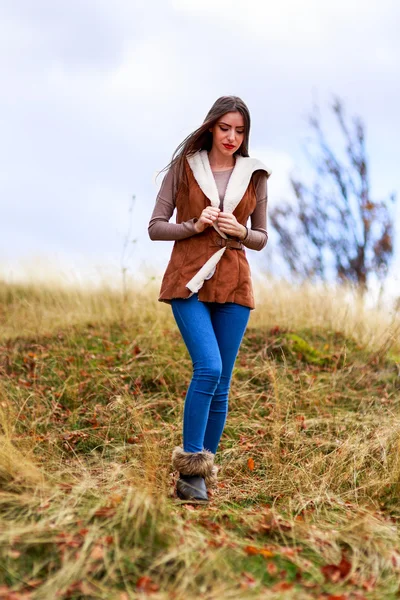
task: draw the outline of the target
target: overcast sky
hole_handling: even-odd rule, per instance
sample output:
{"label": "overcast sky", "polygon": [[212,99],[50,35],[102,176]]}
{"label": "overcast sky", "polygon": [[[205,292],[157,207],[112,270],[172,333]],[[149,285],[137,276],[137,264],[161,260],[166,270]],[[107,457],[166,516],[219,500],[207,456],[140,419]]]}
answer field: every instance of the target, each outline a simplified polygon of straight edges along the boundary
{"label": "overcast sky", "polygon": [[[91,279],[100,272],[119,273],[124,240],[129,230],[131,197],[135,194],[131,248],[124,263],[132,271],[162,272],[169,258],[173,243],[149,241],[147,226],[164,173],[154,178],[169,161],[173,151],[184,138],[200,125],[213,102],[221,95],[237,94],[247,103],[251,114],[250,155],[262,159],[273,172],[269,181],[269,207],[290,198],[289,173],[307,173],[303,142],[310,133],[306,118],[316,100],[321,108],[323,125],[339,148],[341,141],[330,107],[334,94],[342,98],[349,118],[358,114],[365,122],[373,197],[384,198],[399,188],[398,141],[400,130],[400,37],[398,33],[400,5],[396,0],[362,1],[270,0],[133,0],[54,0],[2,0],[0,4],[0,61],[2,88],[0,99],[1,141],[0,180],[0,267],[2,273],[15,274],[35,256],[50,261],[60,269]],[[269,241],[262,253],[246,252],[253,266],[276,270],[280,263],[276,239],[271,231]],[[400,284],[393,266],[391,287]],[[400,268],[400,249],[397,243],[395,265]],[[400,209],[397,205],[396,224],[399,232]]]}

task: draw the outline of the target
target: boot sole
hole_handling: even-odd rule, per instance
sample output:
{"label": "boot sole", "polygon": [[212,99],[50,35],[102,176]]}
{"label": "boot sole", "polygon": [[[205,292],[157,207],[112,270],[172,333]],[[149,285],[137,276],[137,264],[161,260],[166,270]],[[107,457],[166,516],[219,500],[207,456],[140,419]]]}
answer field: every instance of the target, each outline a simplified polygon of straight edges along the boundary
{"label": "boot sole", "polygon": [[177,504],[196,504],[207,505],[209,504],[209,500],[190,499],[186,499],[174,498],[174,503]]}
{"label": "boot sole", "polygon": [[181,502],[190,502],[196,504],[206,504],[210,501],[209,500],[208,498],[186,498],[180,494],[178,490],[177,490],[176,494],[178,498]]}
{"label": "boot sole", "polygon": [[177,491],[177,502],[182,503],[204,504],[207,504],[209,501],[209,499],[190,498],[186,498],[179,493],[179,491]]}

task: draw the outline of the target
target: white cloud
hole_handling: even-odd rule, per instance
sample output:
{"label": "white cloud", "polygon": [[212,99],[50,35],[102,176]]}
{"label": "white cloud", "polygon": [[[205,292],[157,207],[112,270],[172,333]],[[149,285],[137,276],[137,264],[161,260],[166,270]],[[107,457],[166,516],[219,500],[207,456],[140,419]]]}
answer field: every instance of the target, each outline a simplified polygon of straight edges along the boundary
{"label": "white cloud", "polygon": [[271,176],[268,180],[268,194],[269,198],[268,203],[269,208],[273,208],[282,201],[294,202],[295,198],[289,182],[289,177],[295,167],[295,159],[286,152],[277,149],[272,147],[251,147],[251,155],[261,160],[271,172]]}
{"label": "white cloud", "polygon": [[312,90],[316,88],[324,105],[333,91],[344,97],[351,114],[359,114],[367,120],[367,141],[374,187],[383,196],[398,185],[397,168],[400,92],[395,84],[399,69],[398,4],[388,0],[374,1],[367,6],[358,1],[325,3],[309,0],[299,4],[292,1],[183,0],[146,2],[75,0],[59,6],[47,0],[12,2],[2,2],[0,25],[0,68],[4,74],[0,108],[3,144],[0,150],[0,202],[3,206],[0,239],[7,257],[54,252],[58,248],[62,256],[72,255],[97,256],[118,263],[131,194],[137,194],[133,237],[138,239],[131,268],[145,260],[166,263],[171,245],[150,242],[147,238],[147,224],[162,177],[154,181],[154,174],[169,162],[173,149],[201,122],[216,97],[230,93],[242,96],[252,112],[251,155],[259,157],[274,171],[269,181],[269,206],[293,198],[288,181],[289,172],[302,168],[301,140],[305,133],[304,115],[311,108]]}
{"label": "white cloud", "polygon": [[308,0],[299,3],[294,0],[282,0],[278,3],[266,0],[247,0],[245,7],[242,0],[173,0],[172,5],[175,10],[186,12],[197,17],[202,16],[212,17],[218,20],[218,24],[227,34],[231,33],[231,38],[227,37],[227,41],[234,43],[235,38],[242,33],[245,28],[252,35],[261,36],[271,42],[283,42],[290,46],[296,46],[300,43],[308,45],[321,39],[321,27],[325,12],[319,10],[321,3],[317,0]]}

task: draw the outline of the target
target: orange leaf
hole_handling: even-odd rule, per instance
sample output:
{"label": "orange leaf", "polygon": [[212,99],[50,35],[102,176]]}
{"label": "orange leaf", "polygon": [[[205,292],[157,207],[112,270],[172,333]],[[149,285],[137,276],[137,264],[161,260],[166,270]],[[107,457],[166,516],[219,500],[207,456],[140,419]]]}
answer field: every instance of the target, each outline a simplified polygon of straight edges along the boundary
{"label": "orange leaf", "polygon": [[267,549],[261,549],[259,553],[263,556],[267,558],[273,557],[274,555],[275,554],[271,551]]}
{"label": "orange leaf", "polygon": [[104,542],[108,545],[109,545],[113,544],[114,540],[113,536],[111,535],[109,535],[104,537]]}
{"label": "orange leaf", "polygon": [[259,553],[259,551],[256,547],[252,546],[246,546],[244,549],[245,552],[249,555],[255,555]]}
{"label": "orange leaf", "polygon": [[250,471],[253,471],[255,466],[254,460],[253,458],[249,458],[247,462],[248,467]]}
{"label": "orange leaf", "polygon": [[158,591],[159,587],[156,583],[152,582],[151,578],[147,576],[143,576],[138,579],[138,580],[136,584],[136,588],[140,591],[143,591],[147,593]]}
{"label": "orange leaf", "polygon": [[120,504],[123,499],[123,497],[119,494],[115,494],[111,496],[110,497],[111,505],[114,506]]}
{"label": "orange leaf", "polygon": [[283,591],[291,589],[293,587],[293,583],[283,581],[277,583],[272,587],[273,591]]}
{"label": "orange leaf", "polygon": [[249,555],[255,555],[259,554],[267,558],[270,558],[274,556],[273,552],[266,548],[258,548],[254,546],[245,546],[244,551]]}
{"label": "orange leaf", "polygon": [[116,511],[115,508],[105,506],[100,508],[94,512],[94,515],[100,517],[110,517],[114,516]]}

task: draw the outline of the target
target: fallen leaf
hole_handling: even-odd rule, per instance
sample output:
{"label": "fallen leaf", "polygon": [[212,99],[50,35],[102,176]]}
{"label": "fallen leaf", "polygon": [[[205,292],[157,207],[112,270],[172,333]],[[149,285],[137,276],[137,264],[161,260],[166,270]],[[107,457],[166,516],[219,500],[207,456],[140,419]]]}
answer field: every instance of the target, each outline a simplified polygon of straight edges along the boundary
{"label": "fallen leaf", "polygon": [[242,572],[241,574],[243,578],[241,582],[241,587],[244,588],[254,587],[256,585],[256,581],[252,574],[251,574],[247,572]]}
{"label": "fallen leaf", "polygon": [[158,591],[159,587],[156,583],[152,582],[151,578],[147,576],[143,576],[138,579],[138,580],[136,584],[136,589],[140,591],[144,591],[145,593],[149,593]]}
{"label": "fallen leaf", "polygon": [[274,556],[274,553],[272,551],[263,548],[263,549],[260,550],[259,553],[266,558],[269,558]]}
{"label": "fallen leaf", "polygon": [[116,506],[116,505],[120,504],[123,499],[122,495],[118,494],[113,494],[115,495],[110,496],[110,502],[112,506]]}
{"label": "fallen leaf", "polygon": [[90,557],[94,560],[96,561],[103,560],[104,556],[104,549],[101,545],[97,544],[95,544],[90,553]]}
{"label": "fallen leaf", "polygon": [[94,512],[94,515],[100,517],[110,517],[114,516],[116,512],[115,508],[106,506],[100,508]]}
{"label": "fallen leaf", "polygon": [[104,542],[108,545],[109,545],[113,544],[114,540],[114,537],[111,535],[106,535],[108,536],[104,536]]}
{"label": "fallen leaf", "polygon": [[266,548],[258,548],[254,546],[245,546],[244,551],[249,555],[261,555],[265,557],[266,558],[270,558],[274,556],[274,552]]}
{"label": "fallen leaf", "polygon": [[283,581],[275,584],[272,588],[273,591],[283,591],[287,590],[292,589],[294,584],[289,582]]}
{"label": "fallen leaf", "polygon": [[278,571],[278,567],[273,562],[269,562],[267,565],[267,572],[271,575],[276,575],[276,574]]}
{"label": "fallen leaf", "polygon": [[255,555],[259,553],[258,549],[256,547],[252,546],[246,546],[244,549],[245,552],[249,555]]}
{"label": "fallen leaf", "polygon": [[331,564],[321,567],[321,571],[326,579],[331,581],[336,582],[340,580],[345,578],[350,573],[351,569],[351,564],[346,558],[342,556],[340,563],[337,565]]}

